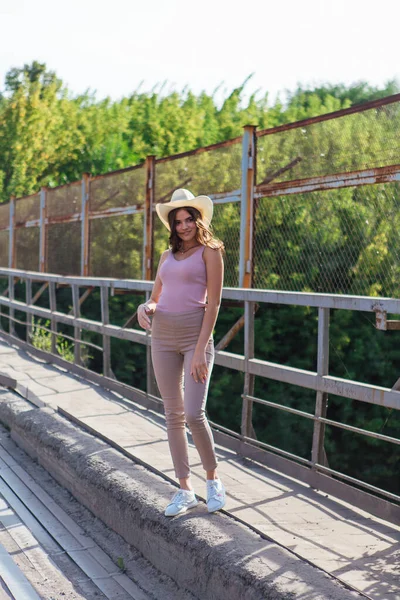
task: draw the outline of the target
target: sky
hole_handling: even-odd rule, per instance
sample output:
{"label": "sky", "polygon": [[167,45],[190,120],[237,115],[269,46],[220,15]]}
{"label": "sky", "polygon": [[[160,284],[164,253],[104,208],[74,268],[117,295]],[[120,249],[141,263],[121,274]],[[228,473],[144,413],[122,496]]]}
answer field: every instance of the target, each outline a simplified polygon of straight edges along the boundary
{"label": "sky", "polygon": [[197,94],[204,90],[210,94],[219,87],[216,98],[225,96],[252,75],[245,89],[248,96],[256,91],[259,97],[267,92],[271,104],[279,96],[284,100],[285,90],[294,90],[298,84],[313,86],[325,83],[343,83],[348,85],[362,80],[379,87],[392,78],[400,80],[399,32],[400,0],[300,0],[158,0],[69,0],[65,3],[54,0],[0,0],[0,89],[4,89],[4,76],[10,68],[22,66],[35,60],[46,63],[75,95],[90,89],[100,99],[108,96],[116,100],[138,89],[147,92],[164,84],[163,93],[188,88]]}

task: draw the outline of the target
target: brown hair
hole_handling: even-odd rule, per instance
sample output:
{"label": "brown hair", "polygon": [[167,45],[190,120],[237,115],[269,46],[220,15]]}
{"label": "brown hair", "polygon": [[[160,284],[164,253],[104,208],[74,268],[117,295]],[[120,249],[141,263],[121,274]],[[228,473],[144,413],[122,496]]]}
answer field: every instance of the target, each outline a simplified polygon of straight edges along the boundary
{"label": "brown hair", "polygon": [[200,211],[193,207],[186,207],[176,208],[169,212],[168,217],[170,228],[169,242],[173,253],[179,251],[182,246],[183,242],[179,237],[176,231],[176,224],[175,220],[177,212],[180,210],[185,210],[194,218],[196,225],[196,241],[205,246],[215,249],[220,249],[224,254],[224,246],[223,242],[215,237],[212,231],[211,225],[207,226],[204,222]]}

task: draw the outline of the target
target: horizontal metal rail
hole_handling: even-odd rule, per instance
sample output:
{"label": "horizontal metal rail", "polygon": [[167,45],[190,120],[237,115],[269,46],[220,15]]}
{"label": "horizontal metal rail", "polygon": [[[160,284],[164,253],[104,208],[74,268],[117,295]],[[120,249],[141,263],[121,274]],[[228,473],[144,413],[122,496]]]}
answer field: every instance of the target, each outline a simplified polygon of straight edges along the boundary
{"label": "horizontal metal rail", "polygon": [[[102,210],[88,210],[88,216],[89,221],[100,219],[138,214],[144,214],[145,210],[145,204],[143,203],[121,207],[114,207]],[[213,201],[214,205],[220,205],[228,203],[239,203],[241,200],[241,190],[234,190],[223,193],[211,194],[209,196]],[[69,215],[59,216],[54,216],[48,215],[44,220],[45,226],[78,222],[82,220],[82,213],[74,213]],[[38,218],[27,221],[16,222],[14,226],[14,231],[22,229],[40,227],[41,222]],[[6,226],[0,227],[0,231],[9,231],[10,227],[8,222]],[[155,206],[152,206],[152,213],[156,211]]]}
{"label": "horizontal metal rail", "polygon": [[307,118],[299,121],[257,131],[257,137],[261,137],[293,129],[300,128],[322,122],[339,118],[357,113],[361,113],[370,110],[380,108],[389,104],[400,102],[400,94],[396,94],[380,99],[366,102],[362,104],[356,104],[348,108],[335,111],[314,117]]}
{"label": "horizontal metal rail", "polygon": [[256,185],[254,195],[255,199],[312,192],[320,190],[325,190],[336,189],[361,185],[372,185],[400,181],[400,165],[393,165],[388,166],[350,172],[345,172],[326,175],[317,177],[313,177],[276,183],[269,183]]}
{"label": "horizontal metal rail", "polygon": [[241,143],[242,139],[242,135],[234,138],[213,144],[203,147],[169,156],[156,159],[156,164],[168,162],[174,160],[196,155],[209,151],[225,148],[229,147],[236,144]]}
{"label": "horizontal metal rail", "polygon": [[[136,165],[127,167],[101,174],[93,176],[91,176],[91,180],[94,181],[96,180],[103,179],[109,176],[117,175],[136,170],[143,168],[144,168],[145,164],[145,161],[142,162]],[[81,183],[79,182],[73,182],[76,183]]]}
{"label": "horizontal metal rail", "polygon": [[342,423],[312,414],[277,403],[251,396],[242,395],[243,398],[257,403],[302,417],[346,430],[379,440],[400,445],[400,439],[395,438],[350,425]]}
{"label": "horizontal metal rail", "polygon": [[[225,287],[222,293],[222,299],[233,300],[241,303],[246,302],[259,302],[271,304],[291,305],[315,307],[378,313],[383,312],[395,314],[400,314],[400,299],[380,297],[362,296],[353,296],[338,294],[326,294],[272,290],[264,290],[243,288],[237,287],[233,288]],[[0,277],[12,277],[25,280],[49,282],[67,286],[75,284],[81,287],[107,287],[111,290],[129,290],[137,292],[151,291],[155,282],[132,279],[118,279],[99,277],[66,276],[48,273],[42,273],[18,269],[0,268]]]}

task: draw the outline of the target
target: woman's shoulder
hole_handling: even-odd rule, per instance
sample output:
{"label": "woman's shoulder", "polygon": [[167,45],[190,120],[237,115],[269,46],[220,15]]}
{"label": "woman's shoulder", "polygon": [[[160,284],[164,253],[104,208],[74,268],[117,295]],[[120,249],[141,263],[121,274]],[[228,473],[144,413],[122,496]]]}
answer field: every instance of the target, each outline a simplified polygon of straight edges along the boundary
{"label": "woman's shoulder", "polygon": [[221,255],[222,253],[222,249],[219,247],[218,246],[214,247],[206,245],[204,245],[204,252],[203,250],[204,255],[212,256]]}
{"label": "woman's shoulder", "polygon": [[162,253],[160,257],[159,264],[161,265],[166,259],[172,250],[168,249],[163,252]]}
{"label": "woman's shoulder", "polygon": [[211,262],[216,261],[220,261],[222,257],[222,252],[221,248],[217,247],[213,247],[206,245],[204,247],[203,253],[203,258],[205,262],[209,261]]}

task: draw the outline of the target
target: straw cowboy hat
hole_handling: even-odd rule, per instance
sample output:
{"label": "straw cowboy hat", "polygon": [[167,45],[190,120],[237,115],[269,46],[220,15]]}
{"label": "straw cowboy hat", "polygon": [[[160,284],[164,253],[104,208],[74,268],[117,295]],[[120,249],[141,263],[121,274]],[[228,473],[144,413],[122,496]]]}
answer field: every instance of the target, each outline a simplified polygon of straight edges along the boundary
{"label": "straw cowboy hat", "polygon": [[210,225],[213,213],[213,202],[208,196],[202,195],[196,197],[189,191],[185,189],[178,189],[174,191],[170,202],[164,204],[160,203],[156,204],[156,210],[159,217],[168,230],[170,230],[170,226],[168,220],[168,216],[171,211],[178,208],[191,207],[196,208],[201,213],[204,223],[208,226]]}

